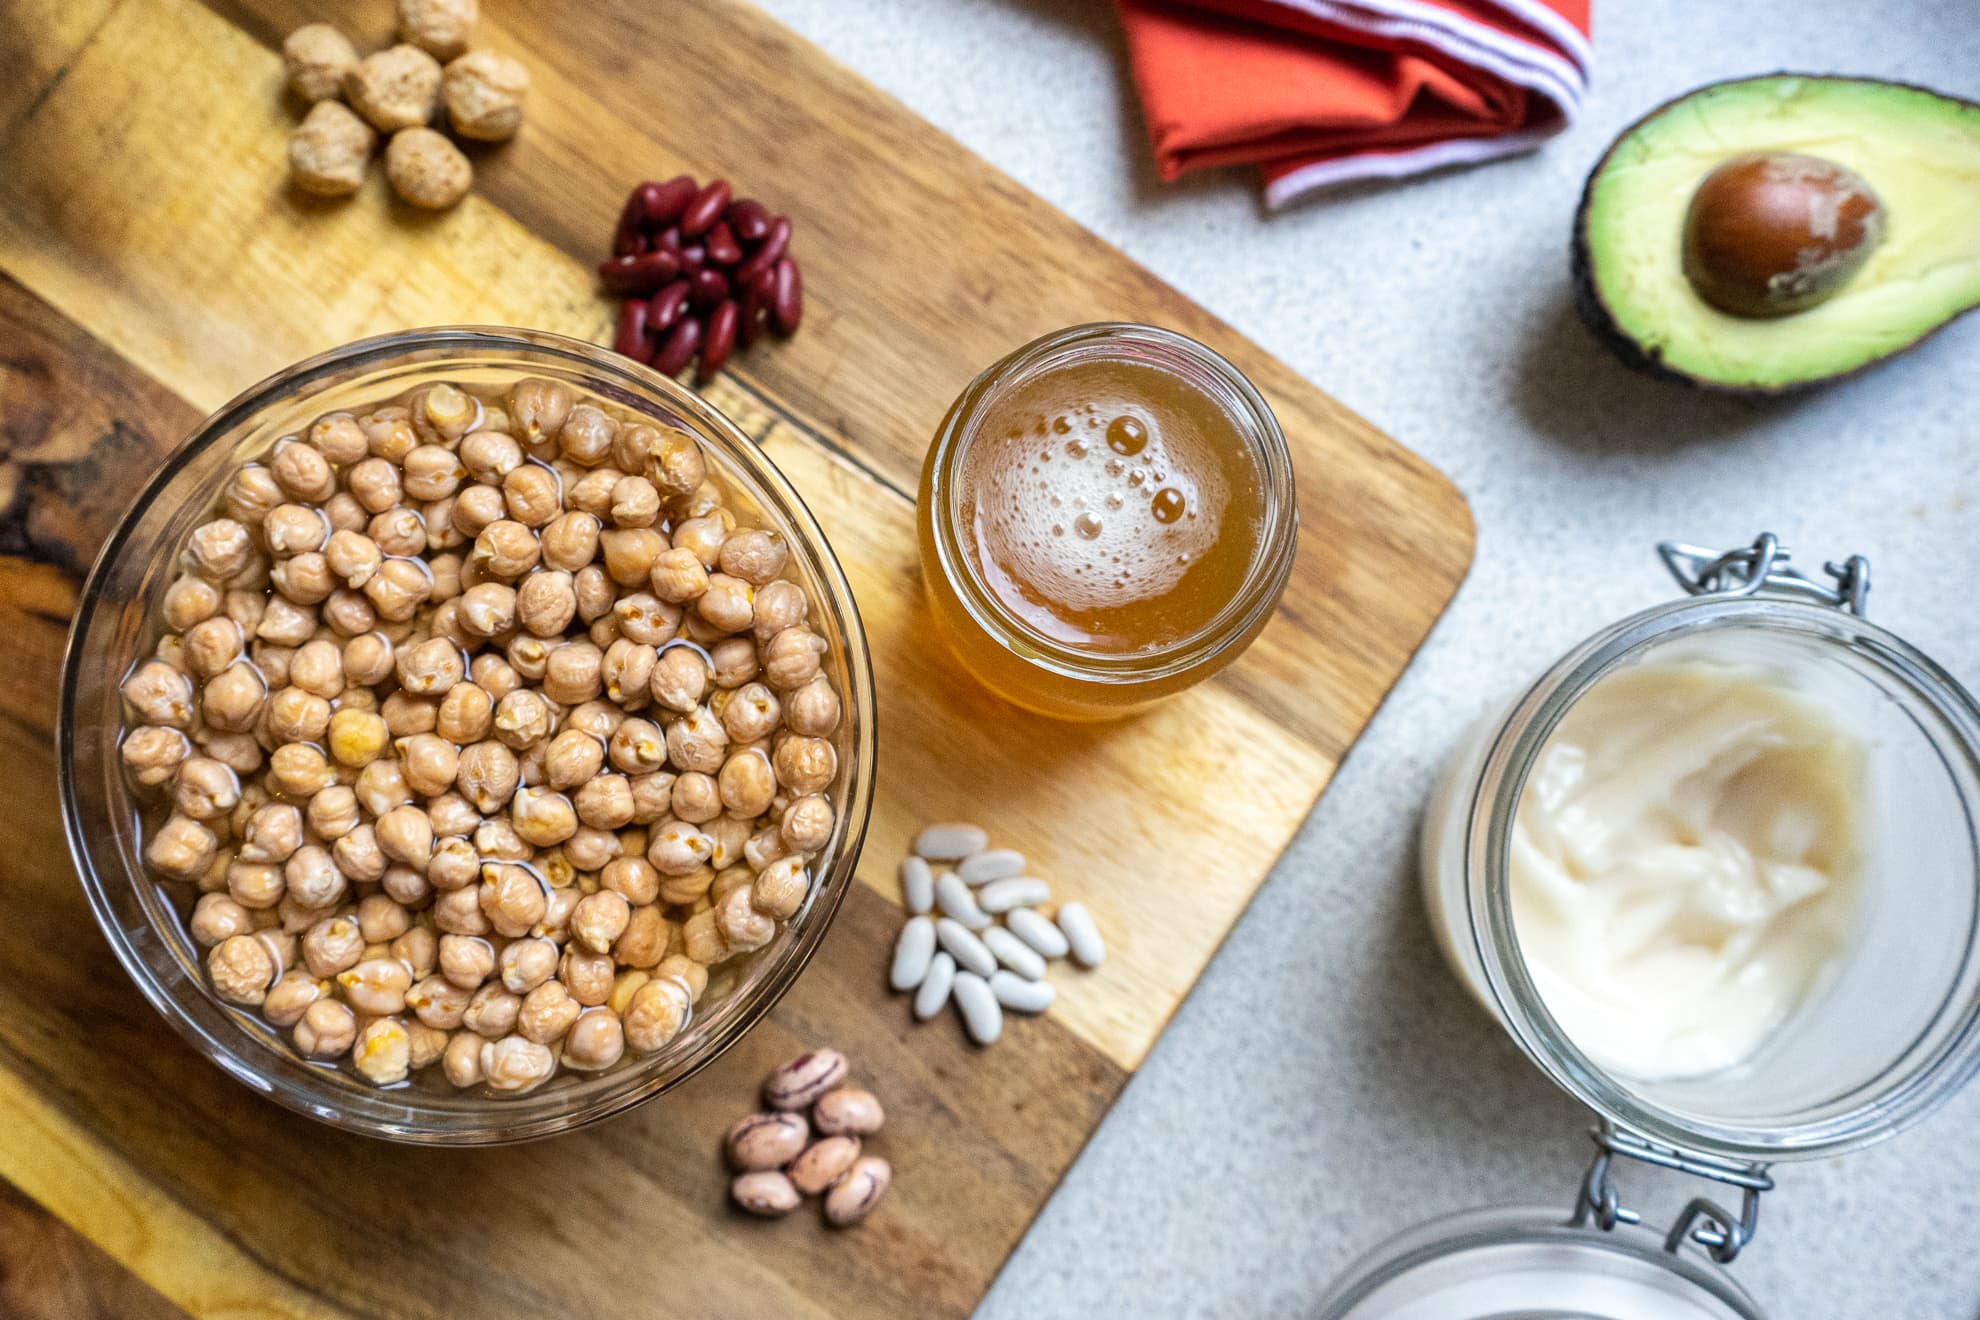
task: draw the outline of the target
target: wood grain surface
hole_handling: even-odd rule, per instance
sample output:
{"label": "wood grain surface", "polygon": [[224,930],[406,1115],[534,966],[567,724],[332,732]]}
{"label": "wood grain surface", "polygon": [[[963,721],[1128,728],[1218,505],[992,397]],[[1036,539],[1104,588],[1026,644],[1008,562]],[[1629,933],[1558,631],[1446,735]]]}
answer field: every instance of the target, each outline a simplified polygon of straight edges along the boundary
{"label": "wood grain surface", "polygon": [[[397,205],[377,175],[348,203],[304,200],[283,185],[287,106],[272,44],[330,8],[267,0],[17,0],[0,45],[0,624],[13,646],[0,674],[0,735],[22,795],[0,825],[0,873],[16,920],[0,928],[0,1174],[194,1314],[351,1315],[927,1315],[967,1313],[1167,1021],[1458,584],[1470,559],[1470,520],[1460,497],[1421,461],[754,9],[739,4],[543,6],[488,0],[482,43],[523,55],[536,78],[522,138],[478,155],[476,196],[438,217]],[[366,334],[420,324],[509,323],[603,339],[610,314],[588,273],[629,183],[682,171],[724,175],[795,218],[809,304],[802,333],[744,356],[708,392],[785,469],[823,524],[861,603],[882,695],[880,789],[861,877],[818,961],[767,1023],[681,1091],[599,1129],[511,1151],[411,1151],[332,1133],[254,1098],[180,1045],[121,977],[81,903],[56,824],[51,749],[57,660],[82,571],[144,472],[211,407],[297,358]],[[1212,682],[1131,722],[1076,730],[1016,713],[963,681],[931,641],[916,582],[910,491],[929,433],[968,376],[1021,341],[1064,323],[1116,317],[1166,323],[1225,351],[1266,393],[1293,445],[1305,530],[1286,606],[1244,660]],[[917,1029],[880,971],[897,923],[893,863],[920,822],[953,814],[980,820],[1097,913],[1115,953],[1097,974],[1058,973],[1059,1004],[980,1057],[948,1019]],[[855,1234],[827,1235],[812,1216],[759,1225],[726,1210],[715,1139],[771,1064],[814,1042],[843,1047],[893,1115],[881,1143],[898,1172],[886,1210]],[[335,7],[361,46],[389,35],[389,4]]]}

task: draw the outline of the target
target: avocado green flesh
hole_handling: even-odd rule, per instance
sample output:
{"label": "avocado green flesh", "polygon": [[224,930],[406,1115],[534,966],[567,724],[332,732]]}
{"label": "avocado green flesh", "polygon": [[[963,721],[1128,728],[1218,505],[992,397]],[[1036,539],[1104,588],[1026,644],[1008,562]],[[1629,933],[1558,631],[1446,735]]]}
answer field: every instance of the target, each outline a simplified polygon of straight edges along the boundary
{"label": "avocado green flesh", "polygon": [[[1581,235],[1594,293],[1619,333],[1661,367],[1707,383],[1745,389],[1774,390],[1840,375],[1901,349],[1980,302],[1980,106],[1891,83],[1783,75],[1715,85],[1668,105],[1621,138],[1590,182]],[[1791,151],[1824,158],[1862,175],[1883,203],[1884,239],[1837,294],[1814,308],[1776,319],[1744,318],[1719,311],[1700,299],[1681,269],[1684,222],[1692,194],[1709,171],[1733,156],[1760,151]]]}

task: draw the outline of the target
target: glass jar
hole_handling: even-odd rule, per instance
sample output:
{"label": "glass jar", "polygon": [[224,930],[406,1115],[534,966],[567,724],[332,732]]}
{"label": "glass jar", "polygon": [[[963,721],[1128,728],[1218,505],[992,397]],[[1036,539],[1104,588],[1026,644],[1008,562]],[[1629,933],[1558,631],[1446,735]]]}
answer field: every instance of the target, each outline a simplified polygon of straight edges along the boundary
{"label": "glass jar", "polygon": [[[1298,524],[1291,460],[1276,420],[1256,389],[1230,363],[1206,347],[1171,331],[1126,322],[1069,327],[1027,344],[981,373],[955,400],[938,430],[925,461],[917,503],[922,575],[935,625],[953,652],[986,687],[1020,706],[1055,718],[1087,720],[1121,716],[1198,683],[1234,661],[1265,626],[1282,595],[1293,564]],[[1019,618],[1002,604],[963,545],[960,477],[985,414],[1015,391],[1056,368],[1106,362],[1144,365],[1169,373],[1208,396],[1246,448],[1257,486],[1243,494],[1259,503],[1258,539],[1241,583],[1212,615],[1186,635],[1147,649],[1112,654],[1070,645]]]}
{"label": "glass jar", "polygon": [[[1869,567],[1860,557],[1826,567],[1833,584],[1801,574],[1773,536],[1724,554],[1668,543],[1660,551],[1688,595],[1612,624],[1569,652],[1499,715],[1474,728],[1448,762],[1422,823],[1422,878],[1431,924],[1455,972],[1537,1066],[1599,1116],[1598,1151],[1577,1199],[1574,1232],[1634,1224],[1611,1175],[1616,1157],[1640,1160],[1720,1182],[1738,1192],[1737,1210],[1696,1198],[1664,1239],[1667,1256],[1695,1244],[1718,1263],[1729,1263],[1753,1235],[1772,1163],[1844,1153],[1891,1135],[1945,1103],[1980,1067],[1980,847],[1980,706],[1948,673],[1901,639],[1863,619]],[[1864,747],[1865,830],[1853,931],[1831,972],[1746,1059],[1715,1071],[1674,1077],[1633,1077],[1593,1061],[1552,1015],[1520,946],[1510,882],[1513,823],[1529,778],[1561,721],[1598,682],[1650,660],[1764,662],[1829,711]]]}
{"label": "glass jar", "polygon": [[[195,1048],[245,1085],[293,1109],[344,1129],[402,1141],[452,1145],[505,1143],[552,1135],[613,1115],[676,1086],[717,1057],[770,1011],[815,954],[853,878],[873,794],[875,737],[873,680],[865,637],[846,578],[814,517],[757,445],[701,396],[623,357],[563,336],[509,329],[449,328],[367,339],[307,360],[246,391],[206,420],[160,467],[103,547],[84,588],[65,655],[57,737],[59,789],[68,844],[94,914],[120,964],[152,1005]],[[140,809],[120,765],[121,679],[155,642],[157,601],[177,571],[175,553],[239,465],[326,412],[361,406],[435,382],[498,387],[529,376],[556,380],[693,434],[733,501],[782,534],[791,552],[788,573],[809,598],[809,625],[828,641],[825,672],[842,695],[835,780],[827,791],[838,812],[832,836],[813,864],[813,881],[803,905],[765,949],[717,968],[690,1025],[663,1049],[593,1076],[564,1071],[535,1091],[507,1098],[412,1082],[378,1089],[337,1067],[303,1060],[260,1015],[226,1004],[212,990],[174,897],[141,864]]]}

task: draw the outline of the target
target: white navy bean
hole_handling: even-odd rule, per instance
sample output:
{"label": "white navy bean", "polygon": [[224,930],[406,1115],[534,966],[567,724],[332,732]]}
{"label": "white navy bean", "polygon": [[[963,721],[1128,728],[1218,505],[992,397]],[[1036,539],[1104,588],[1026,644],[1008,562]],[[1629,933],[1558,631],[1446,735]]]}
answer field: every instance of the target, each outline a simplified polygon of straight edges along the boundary
{"label": "white navy bean", "polygon": [[937,939],[943,949],[953,956],[956,963],[984,978],[993,974],[999,964],[984,941],[959,922],[945,917],[936,922]]}
{"label": "white navy bean", "polygon": [[934,922],[926,915],[912,917],[905,923],[897,940],[890,972],[890,984],[895,991],[905,991],[919,986],[928,974],[935,951],[936,937]]}
{"label": "white navy bean", "polygon": [[981,930],[992,924],[992,918],[983,911],[977,902],[973,892],[954,871],[944,871],[937,878],[935,884],[936,903],[944,915],[973,931]]}
{"label": "white navy bean", "polygon": [[1073,902],[1062,905],[1058,914],[1058,926],[1065,936],[1074,960],[1088,968],[1098,967],[1105,959],[1105,948],[1094,920],[1083,904]]}
{"label": "white navy bean", "polygon": [[1010,971],[1000,970],[990,978],[989,985],[994,996],[1001,1005],[1014,1011],[1030,1014],[1043,1013],[1057,997],[1055,987],[1048,982],[1040,980],[1029,980]]}
{"label": "white navy bean", "polygon": [[950,822],[929,825],[917,835],[912,850],[921,857],[930,860],[956,860],[968,857],[985,849],[988,844],[987,834],[982,828],[968,823]]}
{"label": "white navy bean", "polygon": [[913,1000],[913,1012],[916,1019],[924,1021],[932,1017],[944,1007],[950,997],[956,973],[956,962],[948,952],[937,952]]}
{"label": "white navy bean", "polygon": [[914,914],[928,913],[933,904],[934,882],[932,872],[927,862],[918,856],[910,856],[903,861],[900,868],[900,880],[907,909]]}
{"label": "white navy bean", "polygon": [[1048,886],[1041,880],[1029,877],[1017,877],[997,880],[984,885],[976,894],[977,902],[984,912],[995,914],[1005,913],[1019,907],[1036,907],[1049,902],[1051,896]]}
{"label": "white navy bean", "polygon": [[973,972],[963,971],[957,974],[954,986],[954,997],[968,1034],[979,1044],[987,1046],[995,1042],[1001,1033],[1002,1010],[987,981]]}
{"label": "white navy bean", "polygon": [[978,852],[964,859],[958,867],[958,873],[968,885],[977,886],[993,881],[1022,875],[1025,869],[1026,861],[1022,854],[1010,849],[996,849]]}
{"label": "white navy bean", "polygon": [[1017,936],[1000,925],[982,932],[981,939],[1000,963],[1027,979],[1036,980],[1042,978],[1046,971],[1045,959]]}
{"label": "white navy bean", "polygon": [[1047,959],[1053,959],[1065,957],[1070,947],[1067,938],[1055,925],[1032,908],[1021,907],[1005,913],[1005,922],[1008,928],[1028,945]]}

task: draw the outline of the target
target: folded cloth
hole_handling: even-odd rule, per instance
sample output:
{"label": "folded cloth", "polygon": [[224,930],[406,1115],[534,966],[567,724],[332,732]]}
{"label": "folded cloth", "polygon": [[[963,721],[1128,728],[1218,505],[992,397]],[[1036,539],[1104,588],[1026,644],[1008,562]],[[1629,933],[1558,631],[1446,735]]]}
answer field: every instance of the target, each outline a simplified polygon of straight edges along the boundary
{"label": "folded cloth", "polygon": [[1198,167],[1255,163],[1262,167],[1268,204],[1276,208],[1318,189],[1354,180],[1398,176],[1532,150],[1573,120],[1587,88],[1591,0],[1116,0],[1159,169],[1166,180]]}

